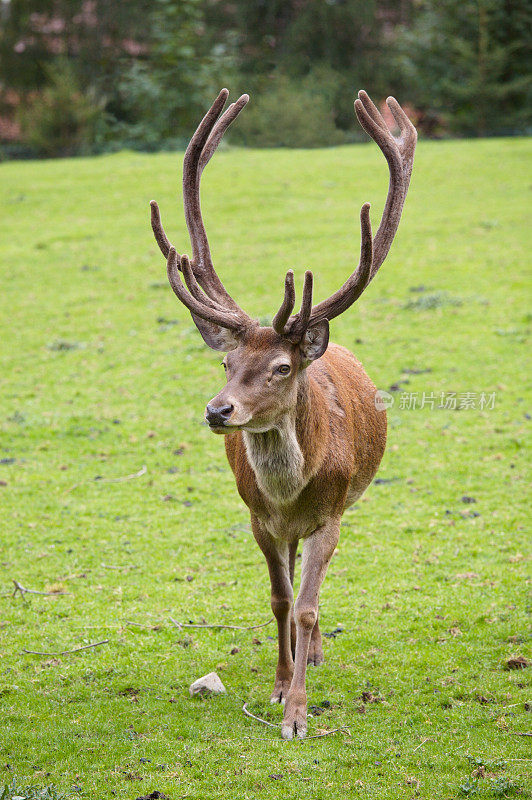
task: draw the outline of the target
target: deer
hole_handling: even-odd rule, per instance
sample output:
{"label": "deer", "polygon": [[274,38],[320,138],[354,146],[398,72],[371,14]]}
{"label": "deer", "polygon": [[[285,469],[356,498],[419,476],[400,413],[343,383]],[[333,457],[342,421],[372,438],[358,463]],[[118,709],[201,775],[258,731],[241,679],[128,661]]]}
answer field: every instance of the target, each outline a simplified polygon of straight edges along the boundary
{"label": "deer", "polygon": [[[385,406],[359,360],[345,348],[329,341],[329,322],[350,308],[368,286],[387,256],[398,227],[410,181],[417,138],[416,129],[393,96],[386,101],[399,131],[395,135],[365,91],[360,91],[354,105],[359,124],[381,149],[390,169],[388,193],[377,234],[372,235],[368,202],[360,211],[361,239],[359,266],[333,295],[313,305],[313,272],[305,271],[300,308],[296,314],[294,271],[286,272],[283,301],[268,327],[249,317],[227,292],[214,268],[200,206],[200,178],[226,131],[249,101],[247,93],[222,111],[230,92],[223,88],[190,139],[183,161],[183,194],[185,219],[192,247],[192,258],[178,253],[165,234],[157,202],[151,201],[151,224],[155,239],[167,263],[167,275],[173,292],[189,312],[204,342],[212,349],[224,352],[225,386],[206,404],[205,419],[212,433],[225,436],[225,451],[240,496],[250,511],[252,533],[265,558],[271,585],[271,608],[277,624],[278,656],[271,702],[284,704],[281,735],[284,740],[307,736],[306,665],[319,666],[324,660],[319,614],[320,589],[339,540],[341,519],[345,510],[361,497],[375,476],[385,450],[387,427]],[[298,542],[302,541],[300,588],[295,603],[293,585]]]}

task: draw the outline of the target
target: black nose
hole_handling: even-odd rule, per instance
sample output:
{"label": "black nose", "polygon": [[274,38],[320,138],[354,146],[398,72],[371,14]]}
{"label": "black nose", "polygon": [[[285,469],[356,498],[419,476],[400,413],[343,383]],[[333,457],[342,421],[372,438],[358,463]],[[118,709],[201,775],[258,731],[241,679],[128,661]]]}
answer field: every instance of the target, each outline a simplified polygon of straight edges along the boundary
{"label": "black nose", "polygon": [[231,415],[234,409],[233,405],[226,404],[218,407],[208,404],[206,408],[206,418],[210,426],[223,425]]}

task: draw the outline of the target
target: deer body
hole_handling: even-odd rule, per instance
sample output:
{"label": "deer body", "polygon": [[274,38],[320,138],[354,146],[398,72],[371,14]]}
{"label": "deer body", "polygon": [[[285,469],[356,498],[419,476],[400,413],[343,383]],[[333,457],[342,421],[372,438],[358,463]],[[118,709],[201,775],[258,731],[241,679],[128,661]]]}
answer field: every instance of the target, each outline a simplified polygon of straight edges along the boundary
{"label": "deer body", "polygon": [[276,427],[263,433],[240,431],[225,436],[226,452],[240,495],[250,510],[273,537],[290,541],[305,537],[330,516],[338,517],[361,496],[375,475],[384,452],[386,440],[386,412],[375,408],[376,389],[355,357],[344,348],[331,343],[322,358],[312,363],[300,376],[295,408],[288,411]]}
{"label": "deer body", "polygon": [[[223,89],[196,130],[182,163],[185,215],[193,250],[192,261],[176,253],[163,230],[156,202],[152,202],[152,229],[166,261],[169,280],[174,292],[187,308],[207,345],[225,352],[226,385],[207,405],[205,417],[212,432],[225,436],[226,453],[241,497],[250,510],[253,534],[266,559],[271,583],[271,605],[278,627],[278,661],[271,701],[285,703],[282,731],[284,739],[307,735],[307,704],[305,682],[307,663],[318,665],[324,661],[318,618],[319,591],[338,541],[343,511],[363,494],[377,471],[386,444],[386,415],[377,401],[376,389],[359,362],[347,349],[329,342],[329,321],[355,303],[384,261],[397,229],[410,180],[416,137],[415,129],[393,97],[387,101],[401,134],[395,138],[365,92],[360,92],[354,106],[360,123],[380,147],[388,163],[391,181],[379,231],[372,237],[368,203],[361,209],[361,250],[359,266],[336,293],[316,305],[312,305],[313,275],[306,271],[300,311],[292,316],[295,300],[293,271],[286,273],[284,299],[269,328],[250,318],[227,293],[214,269],[201,213],[199,190],[201,175],[227,128],[249,101],[246,94],[221,114],[228,92]],[[301,585],[295,604],[292,590],[298,542],[302,541]]]}

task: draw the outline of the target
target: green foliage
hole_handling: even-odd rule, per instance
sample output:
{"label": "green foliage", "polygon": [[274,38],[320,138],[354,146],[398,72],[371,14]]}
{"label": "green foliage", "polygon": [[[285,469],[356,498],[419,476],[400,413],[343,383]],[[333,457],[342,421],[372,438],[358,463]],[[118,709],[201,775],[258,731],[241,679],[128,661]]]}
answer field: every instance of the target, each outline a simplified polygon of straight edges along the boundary
{"label": "green foliage", "polygon": [[[477,767],[465,757],[474,753],[493,773],[498,759],[508,764],[501,776],[530,794],[530,738],[513,734],[530,730],[531,668],[505,671],[505,658],[530,654],[528,476],[531,391],[521,377],[530,349],[530,278],[527,257],[532,248],[523,165],[532,157],[530,139],[419,142],[412,183],[397,238],[380,273],[354,307],[333,321],[330,337],[355,353],[380,389],[402,384],[389,411],[388,445],[378,479],[343,519],[340,542],[320,595],[321,628],[342,633],[325,639],[325,664],[307,675],[310,711],[309,732],[349,728],[324,738],[292,742],[242,714],[242,705],[278,724],[283,709],[269,705],[278,644],[273,623],[257,630],[176,629],[169,619],[250,626],[270,618],[268,573],[226,461],[223,442],[201,425],[204,405],[224,383],[220,354],[209,350],[167,284],[165,264],[151,234],[148,201],[158,199],[168,234],[180,252],[190,248],[178,196],[180,164],[176,154],[124,153],[99,157],[0,165],[4,212],[0,216],[1,317],[0,381],[0,783],[47,786],[84,800],[134,800],[157,790],[172,798],[231,800],[351,800],[451,800]],[[299,298],[305,268],[314,269],[316,303],[340,287],[359,257],[358,209],[371,200],[374,230],[386,197],[387,167],[375,144],[308,151],[243,149],[218,153],[203,173],[202,204],[215,264],[227,288],[250,314],[270,318],[281,302],[285,269],[294,267]],[[401,408],[400,392],[496,392],[494,409]],[[228,690],[225,697],[193,701],[187,692],[191,681],[215,668]],[[412,311],[404,307],[422,288],[464,301]],[[106,639],[105,645],[59,657],[31,655],[24,650],[56,653]],[[29,589],[56,593],[13,597],[13,578]],[[469,302],[473,293],[489,302]],[[377,701],[363,702],[368,689]]]}
{"label": "green foliage", "polygon": [[530,4],[524,0],[512,3],[510,11],[505,0],[423,0],[411,27],[405,28],[398,38],[399,68],[406,92],[417,106],[441,117],[452,132],[482,135],[526,130],[532,123],[532,70],[531,52],[527,44],[531,31],[532,18]]}
{"label": "green foliage", "polygon": [[[314,0],[302,3],[296,1],[256,3],[249,0],[238,0],[230,4],[207,4],[206,16],[207,34],[213,48],[222,47],[226,56],[232,52],[234,68],[240,73],[240,83],[255,94],[277,96],[288,81],[295,92],[300,91],[322,98],[327,107],[323,114],[319,99],[318,116],[332,118],[336,127],[349,132],[349,140],[360,136],[351,105],[357,89],[362,86],[380,96],[390,92],[394,62],[386,27],[407,20],[409,4],[386,3],[386,12],[380,13],[380,4],[372,0],[346,0],[342,2]],[[287,121],[300,129],[305,127],[304,114],[297,114],[297,102],[290,104]],[[263,147],[269,136],[256,132],[254,143]],[[340,138],[329,124],[331,139],[326,144],[335,144]],[[278,117],[285,112],[281,107]]]}
{"label": "green foliage", "polygon": [[332,109],[321,94],[282,75],[276,75],[266,92],[255,97],[254,102],[246,109],[233,133],[233,139],[249,146],[268,147],[296,147],[300,148],[321,147],[344,141],[344,133],[335,127]]}
{"label": "green foliage", "polygon": [[14,781],[8,785],[0,786],[0,800],[68,800],[65,794],[57,792],[54,787],[48,787],[44,788],[36,786],[20,786]]}
{"label": "green foliage", "polygon": [[203,20],[202,3],[198,0],[180,0],[179,4],[170,0],[155,0],[148,18],[150,29],[150,45],[149,58],[142,60],[133,60],[128,70],[122,74],[119,85],[121,105],[125,112],[125,118],[114,127],[114,134],[140,144],[147,149],[190,132],[205,112],[207,82],[209,77],[209,59],[201,54],[199,49]]}
{"label": "green foliage", "polygon": [[97,99],[94,92],[90,90],[85,92],[81,89],[75,73],[69,62],[63,61],[47,67],[46,71],[49,82],[47,86],[32,97],[20,112],[19,118],[25,142],[39,155],[50,156],[66,156],[86,151],[95,140],[104,120],[104,102]]}
{"label": "green foliage", "polygon": [[[351,105],[357,89],[364,88],[379,102],[390,93],[397,94],[426,136],[511,134],[530,130],[532,95],[530,47],[531,13],[527,0],[453,0],[282,0],[218,2],[211,0],[90,0],[13,0],[3,4],[0,19],[0,120],[13,121],[19,106],[32,108],[38,152],[60,152],[53,144],[46,149],[47,129],[53,139],[59,135],[53,111],[34,108],[46,88],[58,93],[53,76],[66,60],[72,80],[86,99],[105,103],[105,114],[97,125],[86,125],[87,135],[76,145],[74,136],[64,152],[97,152],[127,148],[152,150],[183,146],[222,85],[253,93],[255,101],[235,128],[238,140],[252,146],[332,145],[362,138]],[[2,156],[26,157],[28,145],[8,142],[2,146]],[[83,117],[89,109],[80,107],[74,115]]]}
{"label": "green foliage", "polygon": [[460,796],[467,797],[482,797],[486,798],[505,797],[512,797],[522,795],[520,788],[513,782],[502,776],[497,776],[484,779],[474,778],[467,778],[459,787]]}

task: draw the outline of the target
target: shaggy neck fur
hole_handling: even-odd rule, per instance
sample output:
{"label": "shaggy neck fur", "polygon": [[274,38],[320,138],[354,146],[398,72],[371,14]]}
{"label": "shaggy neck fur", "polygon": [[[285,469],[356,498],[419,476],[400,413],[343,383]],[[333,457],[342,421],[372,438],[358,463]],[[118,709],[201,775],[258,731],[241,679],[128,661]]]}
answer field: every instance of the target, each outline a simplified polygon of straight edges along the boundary
{"label": "shaggy neck fur", "polygon": [[249,462],[255,473],[258,485],[262,492],[271,500],[281,503],[290,502],[301,491],[304,481],[303,477],[304,457],[297,439],[295,419],[286,416],[277,427],[263,433],[253,433],[243,430],[243,437]]}
{"label": "shaggy neck fur", "polygon": [[295,499],[318,469],[329,444],[327,413],[320,393],[309,379],[306,370],[300,375],[296,406],[291,413],[287,413],[275,427],[265,433],[253,433],[243,430],[243,439],[246,449],[248,460],[255,474],[259,488],[271,501],[282,504],[291,502]]}

